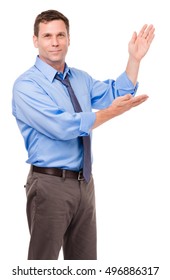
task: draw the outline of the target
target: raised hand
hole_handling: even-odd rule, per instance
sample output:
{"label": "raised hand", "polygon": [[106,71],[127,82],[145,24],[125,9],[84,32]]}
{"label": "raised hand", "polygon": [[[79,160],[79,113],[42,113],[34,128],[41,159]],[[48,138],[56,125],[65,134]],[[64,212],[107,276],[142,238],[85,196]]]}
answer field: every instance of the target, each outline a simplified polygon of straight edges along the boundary
{"label": "raised hand", "polygon": [[138,33],[134,32],[128,46],[129,55],[138,61],[140,61],[145,55],[149,49],[150,46],[154,38],[154,33],[155,29],[153,25],[149,25],[145,24],[140,31],[138,35],[136,34]]}

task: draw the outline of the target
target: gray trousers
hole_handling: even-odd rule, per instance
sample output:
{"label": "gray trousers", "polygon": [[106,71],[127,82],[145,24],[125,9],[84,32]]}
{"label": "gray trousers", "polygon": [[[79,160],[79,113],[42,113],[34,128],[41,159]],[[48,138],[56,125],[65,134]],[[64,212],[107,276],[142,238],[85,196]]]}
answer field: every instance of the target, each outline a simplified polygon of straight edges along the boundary
{"label": "gray trousers", "polygon": [[28,260],[57,260],[58,258],[61,247],[63,247],[64,260],[97,260],[96,245],[96,221],[95,198],[93,176],[88,184],[84,181],[78,181],[77,179],[63,178],[30,171],[27,180],[26,186],[27,202],[27,215],[30,234],[30,240],[28,256]]}

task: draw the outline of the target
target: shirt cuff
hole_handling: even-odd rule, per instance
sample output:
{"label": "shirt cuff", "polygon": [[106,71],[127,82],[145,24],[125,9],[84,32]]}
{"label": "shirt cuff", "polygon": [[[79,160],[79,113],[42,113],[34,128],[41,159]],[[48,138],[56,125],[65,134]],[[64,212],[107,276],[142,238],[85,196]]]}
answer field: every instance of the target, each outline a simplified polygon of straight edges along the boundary
{"label": "shirt cuff", "polygon": [[81,119],[80,126],[80,134],[81,132],[80,136],[86,136],[90,134],[91,130],[96,119],[96,114],[93,112],[81,112],[80,115]]}
{"label": "shirt cuff", "polygon": [[116,80],[115,88],[118,96],[120,96],[124,95],[128,93],[132,93],[130,94],[135,95],[139,85],[138,81],[135,86],[134,86],[132,82],[128,77],[126,71],[124,71]]}

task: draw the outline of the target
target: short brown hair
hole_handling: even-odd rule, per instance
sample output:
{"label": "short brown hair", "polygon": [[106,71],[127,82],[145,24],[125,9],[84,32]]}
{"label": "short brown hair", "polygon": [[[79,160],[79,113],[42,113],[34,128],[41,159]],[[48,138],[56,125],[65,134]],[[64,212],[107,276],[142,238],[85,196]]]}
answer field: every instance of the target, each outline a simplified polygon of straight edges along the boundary
{"label": "short brown hair", "polygon": [[38,37],[39,29],[39,25],[41,22],[44,23],[49,22],[55,20],[63,20],[66,26],[66,28],[69,35],[69,22],[68,18],[63,15],[63,14],[56,10],[46,10],[48,11],[44,11],[38,15],[37,16],[35,20],[34,27],[34,35]]}

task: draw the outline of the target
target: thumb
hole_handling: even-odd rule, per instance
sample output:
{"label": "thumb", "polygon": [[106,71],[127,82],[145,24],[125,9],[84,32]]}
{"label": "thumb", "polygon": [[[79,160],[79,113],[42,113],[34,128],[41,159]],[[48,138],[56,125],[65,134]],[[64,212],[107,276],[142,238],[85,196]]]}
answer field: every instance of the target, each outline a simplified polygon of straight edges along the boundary
{"label": "thumb", "polygon": [[135,43],[137,37],[137,33],[135,31],[132,36],[130,41],[131,43]]}
{"label": "thumb", "polygon": [[123,98],[124,100],[128,100],[132,98],[133,96],[129,93],[123,96]]}

